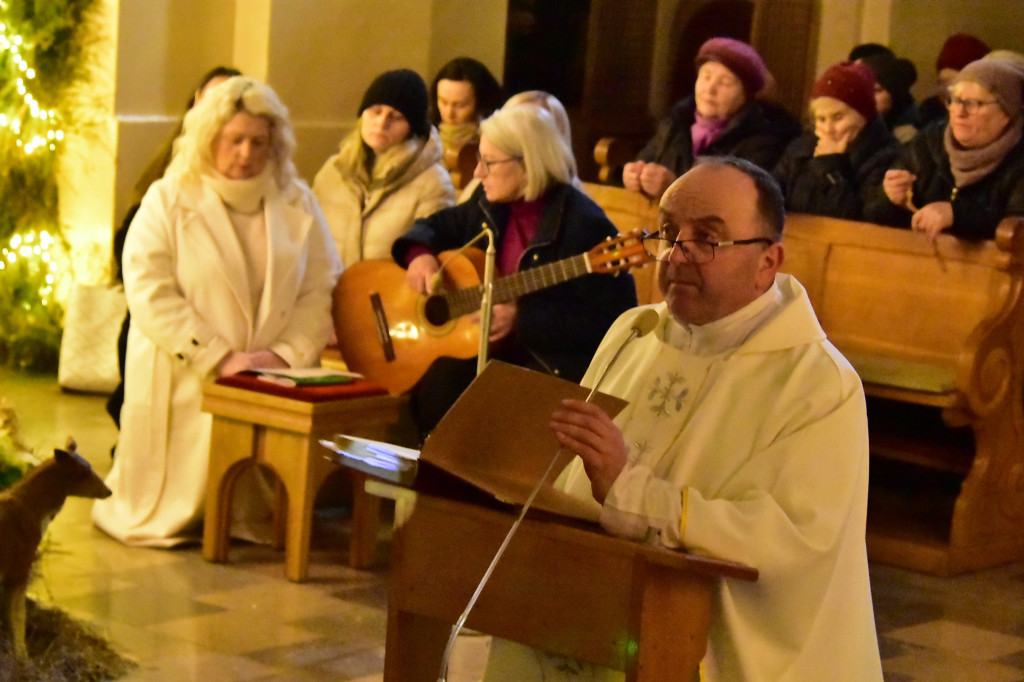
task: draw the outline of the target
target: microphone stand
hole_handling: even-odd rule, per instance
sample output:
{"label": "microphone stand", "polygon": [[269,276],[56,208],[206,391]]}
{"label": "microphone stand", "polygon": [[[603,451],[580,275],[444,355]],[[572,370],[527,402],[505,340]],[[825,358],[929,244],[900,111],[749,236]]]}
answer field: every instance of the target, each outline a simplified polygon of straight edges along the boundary
{"label": "microphone stand", "polygon": [[482,225],[482,234],[486,234],[488,243],[485,253],[485,262],[482,299],[481,303],[480,334],[477,369],[477,377],[481,374],[487,362],[490,328],[491,330],[494,270],[496,254],[494,233],[486,221]]}
{"label": "microphone stand", "polygon": [[[563,449],[560,445],[549,462],[547,468],[534,487],[524,504],[518,516],[509,530],[465,608],[453,626],[443,654],[439,675],[438,682],[447,682],[448,664],[457,638],[491,575],[539,492],[543,484],[548,478]],[[629,343],[651,331],[657,322],[658,315],[649,309],[637,319],[637,323],[631,328],[630,333],[607,364],[586,398],[585,402],[590,402],[611,368]]]}

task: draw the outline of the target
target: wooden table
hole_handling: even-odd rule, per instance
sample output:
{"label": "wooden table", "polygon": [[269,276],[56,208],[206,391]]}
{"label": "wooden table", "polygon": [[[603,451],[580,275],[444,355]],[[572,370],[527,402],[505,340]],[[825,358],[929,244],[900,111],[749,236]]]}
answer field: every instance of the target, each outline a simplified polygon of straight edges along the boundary
{"label": "wooden table", "polygon": [[[213,383],[204,388],[203,410],[213,414],[209,471],[203,541],[203,557],[210,561],[223,562],[228,560],[231,500],[234,483],[244,469],[255,464],[265,465],[276,474],[284,495],[279,495],[279,507],[275,512],[275,544],[285,546],[285,573],[291,581],[304,581],[308,573],[308,555],[312,525],[313,506],[318,490],[326,478],[341,467],[327,458],[328,452],[317,440],[340,432],[381,440],[392,438],[408,424],[406,398],[385,395],[310,402]],[[380,500],[364,491],[365,475],[346,468],[353,484],[353,513],[349,563],[356,568],[366,567],[374,561]]]}
{"label": "wooden table", "polygon": [[[692,681],[705,652],[715,585],[722,578],[756,581],[757,570],[744,566],[617,539],[591,527],[574,527],[554,520],[526,517],[470,615],[466,626],[483,632],[626,672],[628,682]],[[426,495],[372,481],[367,486],[372,493],[398,498],[396,535],[393,544],[384,679],[391,682],[435,682],[449,633],[515,518],[512,512]]]}

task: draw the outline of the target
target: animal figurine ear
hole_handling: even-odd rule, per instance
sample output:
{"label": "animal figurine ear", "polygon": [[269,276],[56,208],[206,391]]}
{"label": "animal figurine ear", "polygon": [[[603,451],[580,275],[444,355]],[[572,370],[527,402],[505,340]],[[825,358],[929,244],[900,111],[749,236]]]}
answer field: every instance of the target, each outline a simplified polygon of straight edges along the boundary
{"label": "animal figurine ear", "polygon": [[73,438],[69,436],[66,442],[65,450],[54,448],[54,454],[59,464],[66,464],[77,459],[77,445]]}

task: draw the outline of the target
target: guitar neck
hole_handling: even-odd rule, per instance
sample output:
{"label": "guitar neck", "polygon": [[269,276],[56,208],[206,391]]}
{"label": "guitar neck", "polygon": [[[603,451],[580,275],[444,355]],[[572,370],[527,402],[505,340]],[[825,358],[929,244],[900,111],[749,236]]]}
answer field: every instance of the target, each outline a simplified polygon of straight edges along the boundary
{"label": "guitar neck", "polygon": [[[577,256],[517,272],[494,281],[493,286],[493,304],[506,303],[527,294],[559,284],[587,274],[591,271],[587,262],[587,254],[582,254]],[[480,309],[483,296],[483,284],[450,292],[444,294],[452,320]]]}

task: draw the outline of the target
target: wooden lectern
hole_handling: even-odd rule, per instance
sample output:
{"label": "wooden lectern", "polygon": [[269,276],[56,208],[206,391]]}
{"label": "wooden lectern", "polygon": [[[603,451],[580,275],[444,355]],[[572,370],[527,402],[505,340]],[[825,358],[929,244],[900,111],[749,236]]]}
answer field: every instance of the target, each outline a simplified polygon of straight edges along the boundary
{"label": "wooden lectern", "polygon": [[[627,541],[607,535],[597,525],[531,512],[517,531],[466,623],[469,628],[626,672],[628,682],[691,682],[706,649],[713,592],[719,578],[757,580],[755,568]],[[396,499],[396,532],[392,548],[384,680],[392,682],[436,682],[448,636],[519,511],[511,506],[473,504],[369,481],[367,491]]]}

